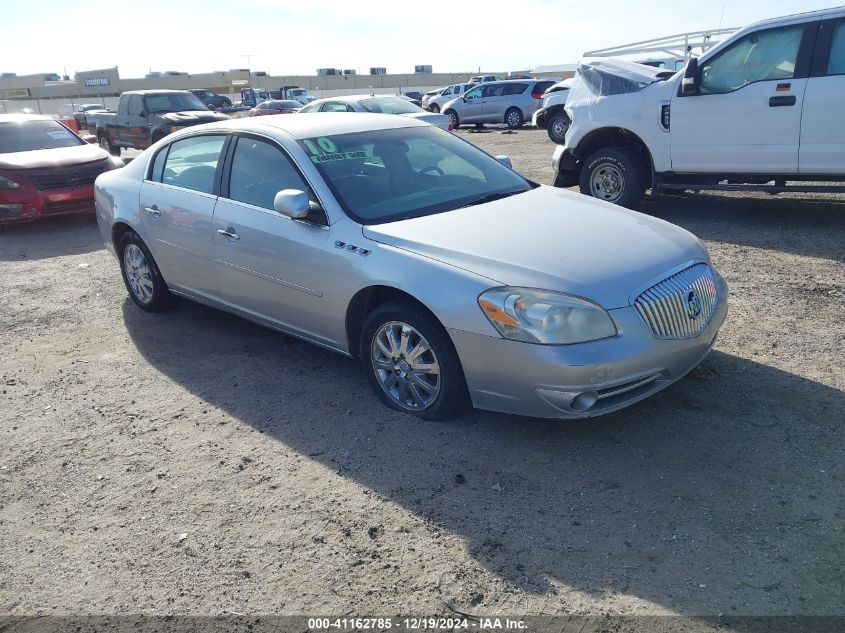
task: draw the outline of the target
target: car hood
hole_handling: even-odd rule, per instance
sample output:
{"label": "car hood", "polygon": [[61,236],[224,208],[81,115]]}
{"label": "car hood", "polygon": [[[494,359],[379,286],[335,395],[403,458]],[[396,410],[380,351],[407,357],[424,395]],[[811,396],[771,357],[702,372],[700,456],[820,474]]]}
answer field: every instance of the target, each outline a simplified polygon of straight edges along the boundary
{"label": "car hood", "polygon": [[90,162],[109,158],[109,154],[98,146],[90,144],[84,144],[75,146],[0,154],[0,169],[22,169],[58,167]]}
{"label": "car hood", "polygon": [[435,215],[364,227],[364,235],[372,240],[427,256],[488,278],[496,284],[539,288],[564,292],[588,298],[609,310],[630,305],[636,291],[682,264],[696,260],[708,261],[706,251],[698,239],[686,230],[664,221],[569,191],[542,186],[528,192],[500,200]]}
{"label": "car hood", "polygon": [[229,117],[223,114],[216,113],[208,110],[203,111],[187,111],[167,113],[160,113],[156,115],[177,125],[205,123],[219,121],[228,119]]}
{"label": "car hood", "polygon": [[408,113],[400,115],[410,118],[426,122],[432,125],[448,130],[449,121],[449,117],[445,115],[426,112],[415,112],[413,113]]}

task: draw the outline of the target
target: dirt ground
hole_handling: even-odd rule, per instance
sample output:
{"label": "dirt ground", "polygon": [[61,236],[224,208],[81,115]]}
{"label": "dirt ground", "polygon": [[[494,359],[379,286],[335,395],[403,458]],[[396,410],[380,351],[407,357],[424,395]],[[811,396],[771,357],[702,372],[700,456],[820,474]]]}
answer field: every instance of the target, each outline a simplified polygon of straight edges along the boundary
{"label": "dirt ground", "polygon": [[[120,280],[117,262],[103,248],[92,217],[59,219],[7,230],[0,242],[0,614],[449,614],[452,609],[475,614],[845,614],[845,198],[819,195],[691,195],[645,201],[643,211],[681,225],[703,239],[730,286],[730,312],[715,350],[694,372],[673,387],[623,412],[584,422],[543,421],[475,411],[452,423],[430,423],[390,411],[377,402],[355,362],[217,311],[184,301],[168,314],[145,315],[131,303]],[[543,132],[527,129],[514,134],[460,132],[491,152],[511,155],[516,170],[550,184],[552,145]]]}

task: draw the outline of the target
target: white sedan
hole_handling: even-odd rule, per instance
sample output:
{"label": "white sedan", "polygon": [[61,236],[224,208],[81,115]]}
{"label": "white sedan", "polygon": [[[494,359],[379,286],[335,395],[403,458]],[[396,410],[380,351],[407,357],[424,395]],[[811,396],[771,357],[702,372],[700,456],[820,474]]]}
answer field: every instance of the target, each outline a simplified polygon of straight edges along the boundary
{"label": "white sedan", "polygon": [[334,112],[349,112],[393,114],[427,122],[448,131],[453,130],[448,116],[426,111],[400,96],[365,94],[367,95],[350,95],[326,98],[314,101],[301,109],[299,113]]}

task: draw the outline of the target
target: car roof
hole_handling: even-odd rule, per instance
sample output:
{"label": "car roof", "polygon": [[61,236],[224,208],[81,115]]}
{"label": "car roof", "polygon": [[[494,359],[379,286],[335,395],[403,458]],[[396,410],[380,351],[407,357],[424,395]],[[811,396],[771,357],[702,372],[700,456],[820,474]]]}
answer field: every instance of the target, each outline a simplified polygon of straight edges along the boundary
{"label": "car roof", "polygon": [[313,101],[312,104],[314,103],[328,101],[355,101],[355,102],[366,99],[381,98],[401,98],[401,95],[385,94],[357,94],[355,95],[341,95],[333,97],[326,97]]}
{"label": "car roof", "polygon": [[[325,135],[336,135],[379,130],[429,126],[430,124],[413,118],[387,114],[334,112],[336,113],[321,113],[265,116],[233,119],[220,123],[210,124],[209,129],[240,131],[268,131],[268,128],[285,132],[296,139],[310,138]],[[187,129],[197,130],[196,126]]]}
{"label": "car roof", "polygon": [[45,115],[22,113],[11,113],[9,114],[0,114],[0,122],[20,122],[42,120],[50,120],[54,121],[57,120],[53,117]]}

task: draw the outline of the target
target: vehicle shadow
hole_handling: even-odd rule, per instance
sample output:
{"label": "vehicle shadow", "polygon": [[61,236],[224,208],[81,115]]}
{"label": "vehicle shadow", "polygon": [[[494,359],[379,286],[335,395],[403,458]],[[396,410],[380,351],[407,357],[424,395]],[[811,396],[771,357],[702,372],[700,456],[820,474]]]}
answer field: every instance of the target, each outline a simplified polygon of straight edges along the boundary
{"label": "vehicle shadow", "polygon": [[842,484],[844,392],[777,369],[716,351],[680,383],[639,405],[602,418],[575,422],[546,421],[474,411],[451,423],[431,423],[393,412],[378,404],[356,362],[215,310],[184,301],[166,315],[146,315],[126,298],[122,316],[134,344],[149,364],[195,395],[284,444],[463,539],[472,558],[505,581],[535,595],[571,587],[594,597],[629,594],[684,614],[836,613],[845,603]]}
{"label": "vehicle shadow", "polygon": [[0,229],[0,261],[34,260],[60,256],[86,254],[103,248],[103,240],[98,230],[95,215],[93,213],[84,215],[62,216],[41,219],[35,222],[5,226]]}
{"label": "vehicle shadow", "polygon": [[640,211],[682,226],[703,240],[741,245],[821,258],[843,260],[845,253],[842,237],[845,233],[845,196],[839,195],[782,194],[775,196],[764,194],[739,194],[723,195],[703,192],[685,194],[681,196],[664,195],[657,198],[646,198],[640,206]]}

